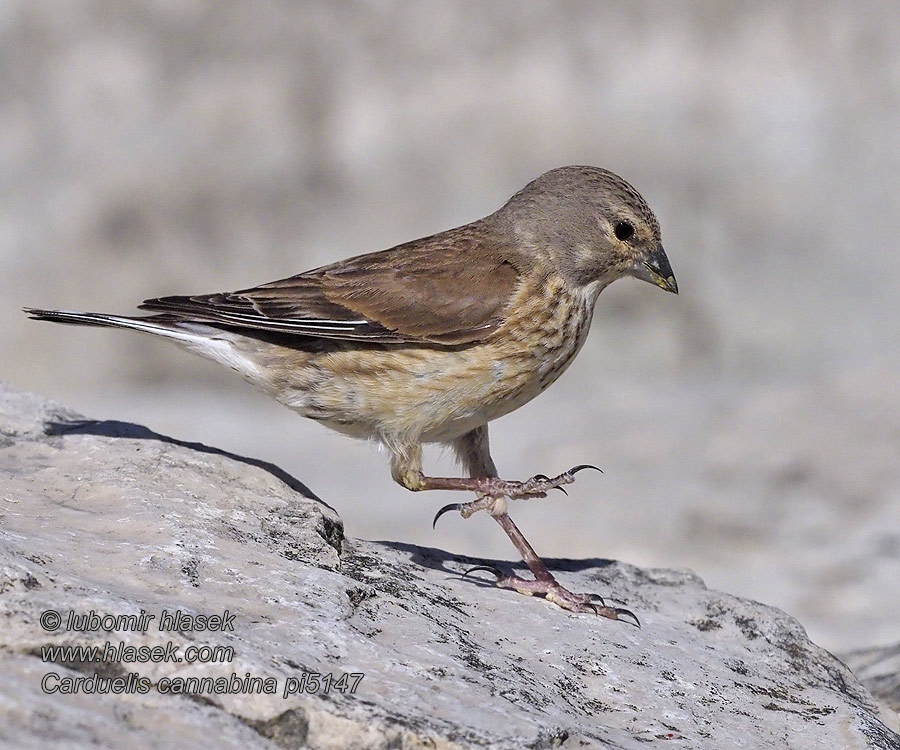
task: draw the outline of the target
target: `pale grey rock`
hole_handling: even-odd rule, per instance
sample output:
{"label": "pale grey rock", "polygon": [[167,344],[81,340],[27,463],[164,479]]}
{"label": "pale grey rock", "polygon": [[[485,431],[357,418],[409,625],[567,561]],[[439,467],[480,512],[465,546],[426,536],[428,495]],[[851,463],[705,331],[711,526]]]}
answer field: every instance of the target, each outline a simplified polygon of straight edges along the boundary
{"label": "pale grey rock", "polygon": [[[844,664],[809,641],[800,623],[777,609],[708,589],[690,572],[640,568],[599,559],[549,561],[566,584],[623,602],[641,616],[643,629],[558,609],[459,575],[475,561],[421,546],[343,539],[341,521],[296,480],[266,464],[155,434],[135,425],[85,420],[56,405],[6,387],[0,393],[0,670],[0,741],[6,747],[206,747],[419,748],[489,747],[493,748],[674,747],[900,748],[900,738],[879,717],[877,704]],[[218,663],[98,661],[45,652],[49,646],[106,646],[164,647],[171,642],[183,659],[191,646],[232,647],[233,658]],[[188,696],[160,692],[176,678],[232,676],[274,680],[278,694],[200,691]],[[364,674],[353,693],[333,690],[283,697],[284,685],[308,672]],[[69,631],[65,618],[93,612],[99,615],[155,615],[148,628],[129,631]],[[159,632],[162,610],[233,618],[233,630]],[[82,678],[81,688],[99,687],[99,693],[49,694],[41,686],[63,685],[62,678]],[[58,631],[42,628],[41,614],[53,610],[64,618]],[[146,679],[146,693],[129,688],[132,673]],[[118,694],[103,691],[114,684],[127,689]]]}
{"label": "pale grey rock", "polygon": [[900,643],[889,646],[861,649],[841,655],[842,660],[851,668],[860,680],[881,703],[885,712],[896,715],[896,722],[900,725]]}

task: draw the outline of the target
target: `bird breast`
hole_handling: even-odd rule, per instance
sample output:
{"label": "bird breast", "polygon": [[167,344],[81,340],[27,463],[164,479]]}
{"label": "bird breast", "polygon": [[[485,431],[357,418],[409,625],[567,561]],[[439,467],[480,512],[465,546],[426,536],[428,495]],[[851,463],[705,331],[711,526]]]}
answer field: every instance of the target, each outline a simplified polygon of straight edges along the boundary
{"label": "bird breast", "polygon": [[292,397],[279,399],[299,412],[347,434],[362,437],[394,436],[408,442],[448,442],[521,406],[551,385],[571,362],[586,338],[593,304],[582,295],[570,293],[562,279],[554,276],[539,283],[523,284],[509,306],[512,312],[488,340],[466,347],[408,346],[337,350],[317,355]]}

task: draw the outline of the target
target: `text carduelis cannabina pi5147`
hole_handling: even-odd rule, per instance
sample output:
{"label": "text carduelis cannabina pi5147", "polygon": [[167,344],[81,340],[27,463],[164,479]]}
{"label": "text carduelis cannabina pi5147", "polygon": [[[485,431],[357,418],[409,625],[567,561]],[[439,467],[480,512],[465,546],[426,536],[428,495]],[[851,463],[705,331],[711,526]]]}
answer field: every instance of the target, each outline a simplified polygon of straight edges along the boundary
{"label": "text carduelis cannabina pi5147", "polygon": [[[234,292],[149,299],[139,307],[154,314],[137,317],[26,308],[32,317],[56,322],[126,328],[163,336],[187,349],[229,367],[294,411],[347,435],[381,441],[389,453],[393,478],[409,490],[466,490],[476,493],[475,501],[444,506],[438,514],[455,509],[467,517],[484,508],[502,526],[533,573],[534,579],[496,573],[498,586],[540,595],[566,609],[637,621],[632,612],[607,605],[598,597],[570,592],[555,580],[507,514],[507,499],[537,497],[572,482],[581,465],[552,478],[539,474],[523,482],[500,479],[489,452],[488,423],[522,406],[552,384],[569,365],[585,341],[600,291],[620,277],[634,276],[677,294],[677,285],[661,242],[658,220],[638,192],[619,176],[596,167],[570,166],[552,170],[532,181],[489,217],[379,252],[357,256],[285,279]],[[430,477],[423,472],[422,444],[433,442],[452,445],[468,477]]]}

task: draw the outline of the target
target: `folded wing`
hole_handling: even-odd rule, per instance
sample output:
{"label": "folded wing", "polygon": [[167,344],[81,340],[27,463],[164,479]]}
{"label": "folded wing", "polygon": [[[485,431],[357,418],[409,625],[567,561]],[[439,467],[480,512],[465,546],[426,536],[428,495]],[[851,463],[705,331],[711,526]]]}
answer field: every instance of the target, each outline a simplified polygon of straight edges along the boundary
{"label": "folded wing", "polygon": [[503,321],[506,307],[518,284],[519,271],[500,247],[485,248],[485,236],[471,225],[383,251],[356,257],[278,281],[234,292],[191,296],[172,296],[146,300],[140,308],[169,313],[187,320],[220,324],[232,327],[334,339],[367,341],[375,343],[431,343],[447,345],[470,344],[487,338]]}

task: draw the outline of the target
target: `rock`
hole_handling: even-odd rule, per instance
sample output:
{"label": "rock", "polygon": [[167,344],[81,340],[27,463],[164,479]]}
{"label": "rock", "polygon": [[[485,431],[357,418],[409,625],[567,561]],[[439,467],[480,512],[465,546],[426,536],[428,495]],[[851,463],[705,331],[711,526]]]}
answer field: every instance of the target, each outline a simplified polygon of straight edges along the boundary
{"label": "rock", "polygon": [[860,680],[881,703],[886,712],[897,715],[897,722],[900,723],[900,643],[890,646],[861,649],[841,655],[841,659],[851,668]]}
{"label": "rock", "polygon": [[[0,739],[5,747],[148,747],[171,746],[358,748],[527,748],[640,747],[659,740],[669,747],[900,748],[900,738],[879,717],[877,703],[844,664],[809,641],[800,623],[777,609],[708,589],[689,571],[649,570],[599,559],[548,561],[567,585],[623,602],[641,616],[643,628],[565,611],[459,574],[480,561],[399,542],[369,542],[343,538],[340,518],[298,481],[266,463],[166,437],[132,424],[90,421],[36,396],[0,389],[0,540],[0,661]],[[98,648],[98,652],[62,650],[56,647]],[[486,561],[508,570],[508,562]]]}

